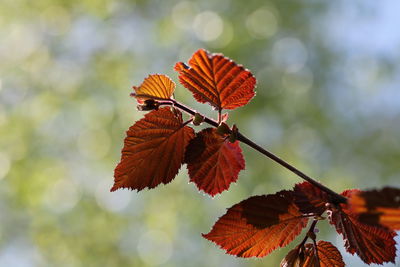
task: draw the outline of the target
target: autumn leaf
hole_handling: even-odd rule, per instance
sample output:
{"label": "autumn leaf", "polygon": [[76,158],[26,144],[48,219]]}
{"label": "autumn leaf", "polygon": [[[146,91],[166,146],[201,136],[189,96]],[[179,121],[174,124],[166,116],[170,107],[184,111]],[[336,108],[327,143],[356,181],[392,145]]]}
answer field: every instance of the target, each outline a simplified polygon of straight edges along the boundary
{"label": "autumn leaf", "polygon": [[307,224],[308,218],[303,216],[294,203],[293,195],[293,191],[281,191],[272,195],[255,196],[241,202],[229,208],[226,214],[220,217],[208,234],[203,234],[203,237],[217,244],[229,254],[235,255],[241,257],[262,257],[267,255],[277,248],[286,246],[296,237]]}
{"label": "autumn leaf", "polygon": [[254,88],[256,84],[256,80],[252,73],[221,54],[211,54],[203,48],[194,53],[192,57],[189,61],[189,66],[179,61],[175,66],[175,70],[178,71],[180,83],[192,92],[195,99],[201,103],[209,103],[217,109],[233,109],[247,104],[255,96]]}
{"label": "autumn leaf", "polygon": [[177,174],[183,162],[185,150],[189,142],[194,136],[194,129],[182,125],[182,114],[177,110],[174,114],[169,107],[164,107],[146,114],[144,118],[136,122],[127,132],[127,136],[124,141],[124,146],[121,159],[114,172],[115,182],[110,191],[114,191],[120,188],[124,188],[135,189],[139,191],[145,188],[153,188],[162,183],[169,183]]}
{"label": "autumn leaf", "polygon": [[168,76],[159,74],[154,74],[148,76],[139,87],[133,86],[135,93],[130,94],[139,100],[140,104],[145,100],[149,99],[162,100],[166,100],[170,99],[173,94],[175,88],[175,84]]}
{"label": "autumn leaf", "polygon": [[387,187],[380,190],[362,191],[352,195],[349,200],[350,206],[353,212],[358,214],[358,219],[362,222],[368,224],[377,226],[382,225],[393,230],[400,230],[400,189]]}
{"label": "autumn leaf", "polygon": [[204,192],[213,196],[227,190],[232,182],[236,182],[238,178],[238,173],[245,168],[245,163],[240,146],[238,141],[231,143],[225,138],[219,134],[215,128],[206,128],[197,134],[197,135],[190,143],[187,149],[185,160],[188,169],[190,180],[195,183],[199,190],[203,190]]}
{"label": "autumn leaf", "polygon": [[[342,257],[338,249],[334,245],[329,242],[320,240],[322,241],[318,241],[316,249],[317,249],[317,254],[315,254],[314,244],[310,243],[305,244],[304,247],[297,247],[289,252],[285,258],[282,261],[280,265],[282,267],[320,267],[345,267]],[[318,255],[318,257],[315,256]]]}
{"label": "autumn leaf", "polygon": [[330,203],[330,196],[325,192],[321,190],[317,187],[308,182],[304,182],[295,185],[294,190],[295,203],[304,214],[312,213],[320,215],[326,210],[326,203]]}
{"label": "autumn leaf", "polygon": [[[342,204],[332,207],[329,218],[331,223],[335,226],[337,232],[342,235],[345,242],[345,247],[348,252],[352,254],[356,253],[365,263],[369,264],[374,263],[381,264],[385,262],[394,262],[396,249],[394,238],[397,234],[393,231],[383,227],[367,225],[358,220],[357,214],[353,213],[349,205],[350,204]],[[344,191],[342,195],[349,198],[354,194],[361,192],[358,190],[354,189]]]}

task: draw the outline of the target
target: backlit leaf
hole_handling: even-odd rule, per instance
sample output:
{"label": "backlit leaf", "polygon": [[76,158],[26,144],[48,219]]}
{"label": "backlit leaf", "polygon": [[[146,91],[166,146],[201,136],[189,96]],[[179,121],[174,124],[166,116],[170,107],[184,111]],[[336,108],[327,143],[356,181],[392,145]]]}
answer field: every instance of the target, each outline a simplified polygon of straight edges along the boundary
{"label": "backlit leaf", "polygon": [[345,267],[342,257],[338,249],[334,245],[329,242],[320,240],[317,244],[317,253],[318,257],[316,257],[313,243],[308,243],[303,247],[297,247],[289,252],[285,258],[282,261],[280,266],[283,267],[340,267]]}
{"label": "backlit leaf", "polygon": [[297,246],[297,247],[290,251],[289,252],[281,262],[280,265],[282,267],[303,267],[304,265],[304,254],[299,246]]}
{"label": "backlit leaf", "polygon": [[[365,263],[369,264],[374,263],[381,264],[385,262],[394,262],[396,249],[394,239],[396,233],[383,227],[367,225],[359,221],[357,214],[352,212],[348,204],[341,204],[333,207],[329,217],[330,223],[334,225],[338,233],[342,235],[345,242],[345,247],[348,252],[352,254],[356,253]],[[354,189],[352,190],[343,191],[342,195],[350,198],[352,194],[360,192]]]}
{"label": "backlit leaf", "polygon": [[314,213],[320,215],[325,211],[326,207],[326,203],[330,202],[330,196],[326,193],[315,186],[308,182],[304,182],[295,185],[294,191],[295,201],[296,204],[302,212],[306,214],[309,213]]}
{"label": "backlit leaf", "polygon": [[393,230],[400,230],[400,189],[387,187],[380,190],[362,191],[352,195],[352,196],[349,200],[350,206],[354,213],[358,213],[359,219],[361,222],[373,225],[382,225],[387,227]]}
{"label": "backlit leaf", "polygon": [[215,128],[206,128],[197,134],[197,135],[190,143],[187,149],[185,160],[188,169],[190,180],[195,183],[199,190],[203,190],[204,192],[213,196],[229,188],[230,184],[238,179],[238,173],[245,168],[245,163],[240,146],[238,141],[231,143],[225,138],[219,134]]}
{"label": "backlit leaf", "polygon": [[256,82],[255,77],[246,69],[220,54],[210,54],[207,50],[200,49],[194,53],[192,57],[189,61],[189,66],[179,61],[175,66],[175,70],[179,72],[179,79],[182,84],[193,93],[195,99],[201,103],[208,103],[219,110],[224,109],[233,109],[247,104],[255,95],[254,89]]}
{"label": "backlit leaf", "polygon": [[308,218],[303,216],[294,203],[293,195],[293,191],[281,191],[272,195],[255,196],[241,202],[229,208],[226,214],[220,217],[208,234],[203,234],[203,237],[215,243],[225,250],[229,254],[236,255],[240,257],[263,257],[280,247],[283,247],[290,243],[301,231],[307,224]]}
{"label": "backlit leaf", "polygon": [[192,128],[186,126],[182,127],[182,114],[177,110],[174,114],[168,106],[146,114],[144,118],[136,122],[127,132],[127,136],[124,141],[124,146],[121,159],[114,172],[115,182],[110,191],[114,191],[120,188],[124,188],[135,189],[139,191],[145,188],[153,188],[162,183],[169,183],[176,175],[183,162],[185,150],[189,142],[194,136],[194,132]]}
{"label": "backlit leaf", "polygon": [[160,74],[154,74],[148,76],[139,87],[133,86],[135,92],[131,95],[138,99],[139,102],[149,99],[161,100],[165,100],[170,99],[173,93],[175,88],[175,84],[168,76]]}

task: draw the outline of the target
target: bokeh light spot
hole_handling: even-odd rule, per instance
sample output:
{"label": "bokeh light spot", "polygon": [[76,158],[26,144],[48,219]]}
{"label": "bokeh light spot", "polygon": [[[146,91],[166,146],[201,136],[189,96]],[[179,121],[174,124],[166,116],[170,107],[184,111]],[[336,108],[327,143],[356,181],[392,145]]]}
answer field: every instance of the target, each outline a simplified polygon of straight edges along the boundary
{"label": "bokeh light spot", "polygon": [[222,34],[223,30],[223,21],[219,15],[214,12],[210,11],[206,11],[197,15],[193,23],[193,28],[195,32],[197,37],[202,41],[206,41],[206,42],[215,40]]}
{"label": "bokeh light spot", "polygon": [[173,7],[171,16],[172,18],[173,23],[179,28],[184,29],[189,29],[192,25],[195,16],[196,8],[196,7],[193,2],[183,1],[177,4]]}
{"label": "bokeh light spot", "polygon": [[209,43],[210,46],[214,48],[222,48],[227,46],[232,42],[234,35],[234,30],[231,24],[227,21],[223,21],[223,31],[221,35],[216,39],[212,42]]}
{"label": "bokeh light spot", "polygon": [[48,208],[55,213],[62,213],[67,212],[76,206],[80,198],[80,193],[78,187],[76,183],[70,179],[64,179],[59,180],[55,183],[48,189],[44,198],[44,205]]}
{"label": "bokeh light spot", "polygon": [[127,208],[131,200],[132,192],[129,190],[119,190],[115,192],[111,193],[110,190],[111,186],[110,181],[112,181],[112,177],[108,180],[105,180],[99,183],[96,190],[96,200],[98,205],[103,208],[109,211],[114,212],[123,212],[125,208]]}
{"label": "bokeh light spot", "polygon": [[299,39],[290,37],[286,37],[279,40],[273,45],[272,52],[272,56],[274,64],[283,69],[293,72],[300,70],[306,63],[308,56],[306,48],[303,44]]}
{"label": "bokeh light spot", "polygon": [[274,13],[270,8],[265,7],[256,10],[247,17],[246,21],[246,25],[248,30],[252,37],[259,39],[263,39],[268,38],[272,36],[277,32],[278,26],[278,21]]}

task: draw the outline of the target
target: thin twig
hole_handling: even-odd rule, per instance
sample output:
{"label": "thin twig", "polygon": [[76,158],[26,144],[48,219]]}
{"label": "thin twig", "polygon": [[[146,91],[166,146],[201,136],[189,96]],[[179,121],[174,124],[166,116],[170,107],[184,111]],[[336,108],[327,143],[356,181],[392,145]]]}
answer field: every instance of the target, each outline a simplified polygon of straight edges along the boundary
{"label": "thin twig", "polygon": [[310,227],[301,243],[299,244],[299,248],[300,247],[304,246],[309,237],[309,234],[307,233],[312,233],[310,232],[314,233],[314,228],[315,230],[316,225],[318,222],[318,220],[313,220],[312,225],[311,223]]}
{"label": "thin twig", "polygon": [[[237,134],[237,140],[242,142],[251,147],[262,154],[266,156],[287,169],[295,174],[318,188],[323,191],[327,193],[332,197],[332,201],[336,204],[343,203],[347,203],[347,198],[335,192],[299,170],[295,167],[272,153],[261,147],[245,136],[238,131]],[[193,116],[197,113],[192,109],[173,99],[169,101],[158,102],[161,105],[172,105],[177,108]],[[206,116],[202,115],[204,117],[204,121],[212,126],[216,127],[220,126],[218,122]]]}

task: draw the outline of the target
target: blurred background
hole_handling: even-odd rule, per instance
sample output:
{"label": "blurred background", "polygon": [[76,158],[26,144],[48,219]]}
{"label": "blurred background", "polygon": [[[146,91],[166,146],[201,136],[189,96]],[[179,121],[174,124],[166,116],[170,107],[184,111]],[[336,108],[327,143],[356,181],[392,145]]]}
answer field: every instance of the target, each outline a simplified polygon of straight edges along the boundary
{"label": "blurred background", "polygon": [[[258,79],[257,96],[246,106],[231,112],[228,122],[237,124],[243,133],[338,192],[355,187],[363,189],[387,185],[400,186],[400,35],[399,2],[384,0],[379,1],[257,0],[184,1],[174,0],[79,0],[0,0],[0,266],[276,266],[295,243],[262,259],[239,259],[228,255],[200,235],[209,231],[217,218],[225,213],[225,209],[252,195],[273,193],[279,190],[292,188],[301,179],[243,145],[247,166],[230,190],[212,199],[198,192],[194,184],[190,184],[185,167],[171,184],[139,192],[124,190],[108,192],[113,183],[113,169],[119,161],[125,131],[144,114],[136,111],[136,103],[129,95],[132,85],[139,85],[149,73],[164,73],[178,81],[172,66],[178,61],[187,61],[197,48],[205,48],[213,52],[221,52],[250,69]],[[320,222],[321,237],[338,245],[348,266],[365,266],[359,259],[344,252],[342,238],[336,236],[326,222]],[[176,98],[205,114],[212,114],[210,106],[197,104],[186,89],[178,84]]]}

